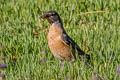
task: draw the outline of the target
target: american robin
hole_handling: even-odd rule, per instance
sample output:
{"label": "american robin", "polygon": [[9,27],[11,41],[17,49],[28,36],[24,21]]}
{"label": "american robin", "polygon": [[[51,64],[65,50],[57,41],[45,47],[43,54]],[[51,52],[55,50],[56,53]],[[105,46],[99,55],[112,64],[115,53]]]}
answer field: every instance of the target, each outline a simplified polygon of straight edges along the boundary
{"label": "american robin", "polygon": [[77,50],[78,56],[84,55],[82,56],[86,56],[89,60],[90,56],[89,55],[84,53],[84,51],[80,49],[80,47],[75,43],[77,42],[75,42],[69,37],[64,28],[60,17],[56,11],[49,11],[43,15],[40,16],[40,18],[47,19],[50,24],[50,26],[49,31],[47,36],[48,40],[48,44],[50,49],[54,56],[55,57],[61,59],[71,60],[69,61],[77,59],[76,58],[76,54],[75,54]]}

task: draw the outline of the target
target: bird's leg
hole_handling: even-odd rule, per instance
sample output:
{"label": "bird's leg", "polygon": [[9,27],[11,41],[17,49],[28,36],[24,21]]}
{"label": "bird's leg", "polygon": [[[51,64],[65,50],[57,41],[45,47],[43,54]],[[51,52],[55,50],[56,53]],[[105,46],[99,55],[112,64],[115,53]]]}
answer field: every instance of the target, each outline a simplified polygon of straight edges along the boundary
{"label": "bird's leg", "polygon": [[60,67],[60,71],[63,71],[64,70],[64,66],[65,62],[62,60],[60,60],[59,63]]}
{"label": "bird's leg", "polygon": [[60,66],[64,66],[64,60],[60,60],[59,63]]}

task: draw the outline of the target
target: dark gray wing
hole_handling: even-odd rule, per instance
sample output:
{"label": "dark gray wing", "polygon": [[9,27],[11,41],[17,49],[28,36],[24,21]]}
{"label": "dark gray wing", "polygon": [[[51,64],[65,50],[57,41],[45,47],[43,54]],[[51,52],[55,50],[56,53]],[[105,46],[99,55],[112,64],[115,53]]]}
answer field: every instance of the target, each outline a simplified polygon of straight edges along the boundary
{"label": "dark gray wing", "polygon": [[81,51],[80,47],[67,35],[65,31],[62,35],[62,39],[66,45],[72,46],[72,48],[76,49],[78,53],[78,55],[84,55],[88,57],[86,58],[90,58],[91,57],[87,54],[85,54],[85,53],[82,49]]}

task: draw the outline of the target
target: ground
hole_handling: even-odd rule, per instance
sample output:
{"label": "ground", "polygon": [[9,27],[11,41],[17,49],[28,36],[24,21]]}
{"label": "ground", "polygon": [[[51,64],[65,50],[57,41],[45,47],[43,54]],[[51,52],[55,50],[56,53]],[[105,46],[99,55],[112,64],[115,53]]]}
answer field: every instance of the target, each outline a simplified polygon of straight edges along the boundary
{"label": "ground", "polygon": [[[1,0],[0,3],[0,56],[6,56],[5,62],[0,60],[0,63],[5,63],[8,67],[4,70],[0,70],[0,74],[5,74],[6,78],[6,80],[95,80],[99,79],[110,80],[119,80],[120,78],[120,71],[118,71],[120,67],[120,11],[120,0]],[[68,34],[71,38],[76,41],[81,48],[81,49],[91,56],[90,63],[91,67],[83,61],[81,59],[77,59],[76,62],[72,63],[65,61],[64,60],[64,64],[60,64],[59,60],[54,58],[48,46],[47,39],[47,34],[49,27],[49,25],[47,21],[41,20],[39,18],[40,15],[50,10],[54,10],[58,12],[61,17],[65,29]]]}

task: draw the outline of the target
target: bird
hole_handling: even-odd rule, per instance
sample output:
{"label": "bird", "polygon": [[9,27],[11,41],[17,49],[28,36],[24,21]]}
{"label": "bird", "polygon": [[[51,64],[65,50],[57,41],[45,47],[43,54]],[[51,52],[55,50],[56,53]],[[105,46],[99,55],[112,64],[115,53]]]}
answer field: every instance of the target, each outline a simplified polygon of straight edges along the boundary
{"label": "bird", "polygon": [[[59,15],[56,11],[49,11],[40,16],[40,19],[47,19],[47,21],[48,21],[50,25],[48,34],[47,35],[48,45],[50,49],[51,52],[53,53],[54,57],[62,60],[75,61],[78,54],[78,56],[85,56],[88,60],[90,59],[90,55],[85,53],[71,37],[70,39],[70,37],[66,32],[63,26],[63,24],[61,19]],[[76,54],[77,52],[77,56]]]}

